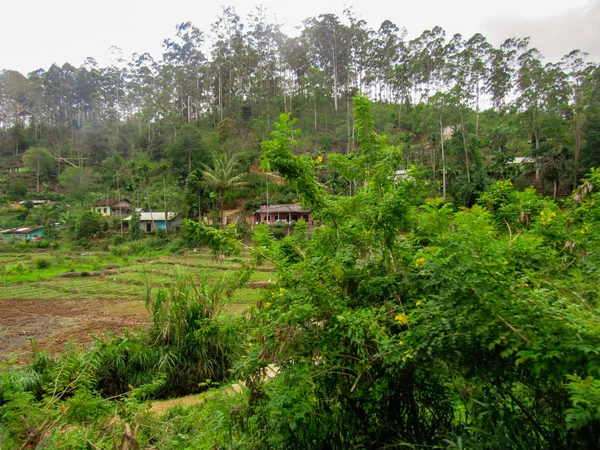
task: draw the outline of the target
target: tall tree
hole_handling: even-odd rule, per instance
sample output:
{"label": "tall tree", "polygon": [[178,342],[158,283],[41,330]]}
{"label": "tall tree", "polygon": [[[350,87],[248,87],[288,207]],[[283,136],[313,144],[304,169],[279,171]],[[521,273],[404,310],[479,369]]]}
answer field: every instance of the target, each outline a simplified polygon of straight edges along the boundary
{"label": "tall tree", "polygon": [[23,155],[23,162],[25,166],[31,170],[34,174],[36,182],[36,192],[40,193],[40,181],[48,176],[52,173],[54,165],[54,159],[50,153],[44,148],[29,148]]}
{"label": "tall tree", "polygon": [[220,155],[213,160],[213,168],[205,165],[202,174],[204,181],[209,187],[215,191],[219,207],[219,222],[222,227],[224,224],[223,215],[225,194],[229,191],[244,188],[247,184],[244,180],[245,174],[238,171],[236,167],[237,163],[236,157],[227,158],[227,155]]}

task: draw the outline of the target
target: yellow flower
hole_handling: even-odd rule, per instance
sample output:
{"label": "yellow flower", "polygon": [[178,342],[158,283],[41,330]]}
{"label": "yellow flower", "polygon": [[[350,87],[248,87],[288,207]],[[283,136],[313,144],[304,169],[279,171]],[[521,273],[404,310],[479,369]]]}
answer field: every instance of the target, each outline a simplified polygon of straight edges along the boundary
{"label": "yellow flower", "polygon": [[416,304],[417,307],[419,307],[423,304],[422,303],[421,301],[417,301]]}
{"label": "yellow flower", "polygon": [[425,258],[421,258],[423,257],[419,258],[418,258],[415,263],[415,266],[418,267],[422,266],[425,262]]}
{"label": "yellow flower", "polygon": [[270,293],[272,294],[272,297],[275,297],[275,292]]}
{"label": "yellow flower", "polygon": [[247,357],[248,356],[244,355],[240,357],[243,359],[246,359]]}
{"label": "yellow flower", "polygon": [[529,284],[528,283],[524,283],[520,285],[523,287],[529,287]]}
{"label": "yellow flower", "polygon": [[394,320],[401,324],[408,324],[408,319],[406,315],[404,314],[399,314],[394,317]]}
{"label": "yellow flower", "polygon": [[280,293],[284,293],[285,291],[285,289],[283,288],[279,288]]}
{"label": "yellow flower", "polygon": [[247,344],[249,348],[250,347],[251,348],[253,346],[253,342],[252,344],[251,342]]}
{"label": "yellow flower", "polygon": [[323,160],[323,158],[320,154],[316,159],[318,163],[321,163]]}
{"label": "yellow flower", "polygon": [[268,308],[273,304],[270,302],[266,302],[265,305],[266,308]]}
{"label": "yellow flower", "polygon": [[503,264],[506,265],[509,263],[506,261],[504,261]]}
{"label": "yellow flower", "polygon": [[406,362],[406,357],[402,356],[404,357],[401,358],[403,362]]}

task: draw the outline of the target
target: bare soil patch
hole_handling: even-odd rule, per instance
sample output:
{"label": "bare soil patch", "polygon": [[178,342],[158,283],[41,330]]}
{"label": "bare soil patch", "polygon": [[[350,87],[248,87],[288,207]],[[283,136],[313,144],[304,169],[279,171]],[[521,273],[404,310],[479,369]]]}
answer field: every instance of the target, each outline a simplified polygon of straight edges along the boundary
{"label": "bare soil patch", "polygon": [[0,357],[14,356],[20,360],[28,359],[28,353],[31,348],[30,339],[38,340],[38,349],[54,353],[62,351],[67,341],[74,341],[84,345],[93,341],[94,337],[107,332],[122,333],[125,328],[137,328],[146,323],[147,317],[143,302],[138,300],[76,299],[61,300],[55,299],[14,299],[0,299]]}

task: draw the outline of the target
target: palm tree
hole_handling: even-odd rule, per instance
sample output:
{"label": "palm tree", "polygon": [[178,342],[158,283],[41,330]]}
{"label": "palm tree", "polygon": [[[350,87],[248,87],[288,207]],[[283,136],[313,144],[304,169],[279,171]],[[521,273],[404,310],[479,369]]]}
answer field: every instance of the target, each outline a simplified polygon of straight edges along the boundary
{"label": "palm tree", "polygon": [[236,190],[244,187],[248,184],[242,180],[245,174],[241,173],[237,173],[236,166],[237,160],[234,156],[228,160],[225,154],[214,158],[213,165],[213,169],[205,164],[203,172],[204,180],[209,187],[216,192],[220,210],[219,217],[221,228],[223,225],[223,211],[224,197],[226,192],[232,190]]}

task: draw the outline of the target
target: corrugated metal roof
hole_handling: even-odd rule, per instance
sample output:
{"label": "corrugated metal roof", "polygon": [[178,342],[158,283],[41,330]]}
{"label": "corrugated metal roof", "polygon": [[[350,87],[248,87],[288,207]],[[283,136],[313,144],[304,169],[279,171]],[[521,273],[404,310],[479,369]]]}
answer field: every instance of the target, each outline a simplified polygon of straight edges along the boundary
{"label": "corrugated metal roof", "polygon": [[4,234],[28,234],[32,232],[43,228],[43,226],[31,226],[27,227],[24,227],[16,228],[5,230],[0,233]]}
{"label": "corrugated metal roof", "polygon": [[[140,216],[140,221],[165,221],[165,212],[143,212],[139,214]],[[178,214],[174,212],[168,212],[168,220],[173,220]],[[128,216],[128,217],[122,220],[126,221],[130,221],[132,218],[132,216]]]}

